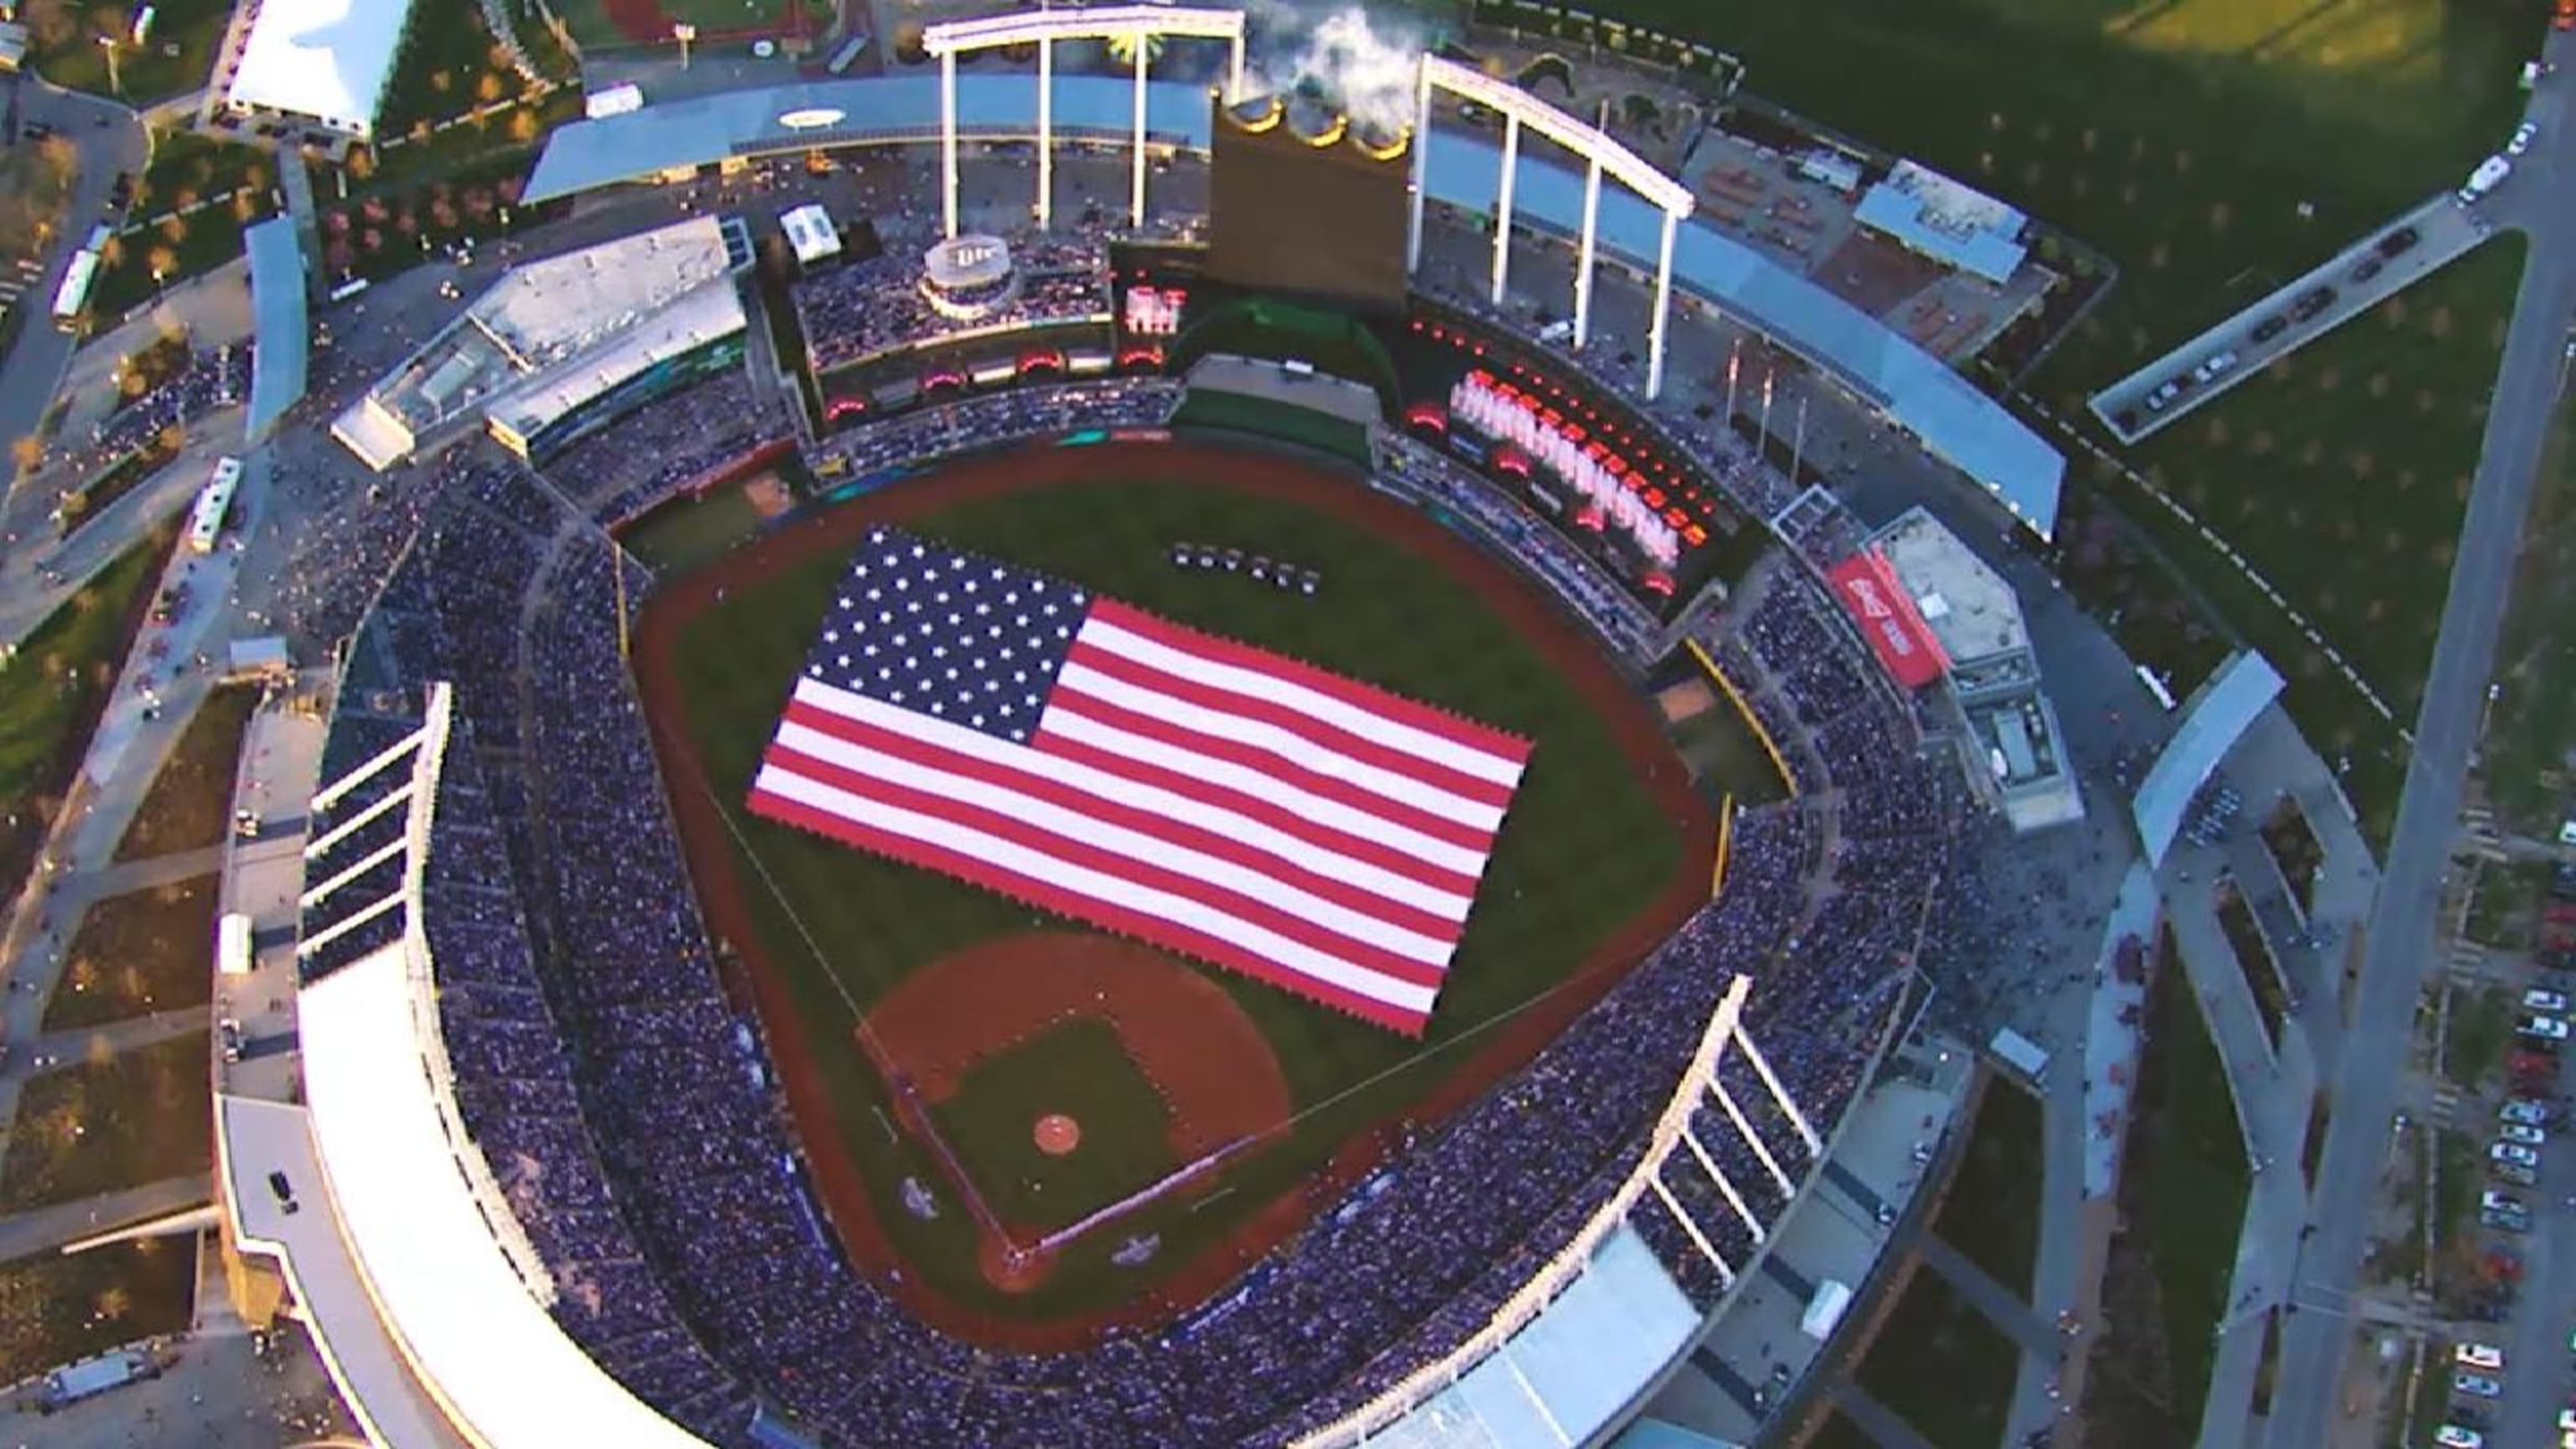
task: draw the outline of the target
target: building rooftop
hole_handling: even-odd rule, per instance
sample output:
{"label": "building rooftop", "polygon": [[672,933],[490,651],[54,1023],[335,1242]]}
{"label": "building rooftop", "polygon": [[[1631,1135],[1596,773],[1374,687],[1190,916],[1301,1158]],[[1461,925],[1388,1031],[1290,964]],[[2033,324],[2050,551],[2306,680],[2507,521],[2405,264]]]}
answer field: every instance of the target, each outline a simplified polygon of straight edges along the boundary
{"label": "building rooftop", "polygon": [[1910,161],[1900,161],[1886,180],[1870,186],[1853,213],[1859,223],[1885,232],[1913,250],[1999,286],[2009,281],[2028,253],[2020,241],[2027,219],[2011,206]]}
{"label": "building rooftop", "polygon": [[339,130],[370,134],[392,72],[409,11],[410,0],[246,0],[250,7],[236,70],[223,95],[227,103],[316,118]]}
{"label": "building rooftop", "polygon": [[1992,656],[2028,648],[2028,630],[2012,586],[1927,511],[1917,506],[1900,516],[1874,539],[1955,669]]}
{"label": "building rooftop", "polygon": [[659,363],[688,354],[706,344],[741,331],[747,320],[734,287],[709,285],[698,288],[617,337],[563,365],[534,373],[490,403],[485,412],[497,427],[529,439],[577,407],[642,374]]}

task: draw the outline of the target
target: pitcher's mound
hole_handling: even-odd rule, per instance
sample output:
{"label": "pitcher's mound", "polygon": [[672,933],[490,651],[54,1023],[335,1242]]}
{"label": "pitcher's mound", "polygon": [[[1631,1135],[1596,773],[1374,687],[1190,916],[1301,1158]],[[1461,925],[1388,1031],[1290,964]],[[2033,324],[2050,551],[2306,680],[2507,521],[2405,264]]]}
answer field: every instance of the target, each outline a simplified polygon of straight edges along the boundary
{"label": "pitcher's mound", "polygon": [[1076,1119],[1064,1114],[1051,1113],[1037,1118],[1033,1130],[1034,1144],[1040,1152],[1051,1157],[1064,1157],[1080,1146],[1081,1128]]}

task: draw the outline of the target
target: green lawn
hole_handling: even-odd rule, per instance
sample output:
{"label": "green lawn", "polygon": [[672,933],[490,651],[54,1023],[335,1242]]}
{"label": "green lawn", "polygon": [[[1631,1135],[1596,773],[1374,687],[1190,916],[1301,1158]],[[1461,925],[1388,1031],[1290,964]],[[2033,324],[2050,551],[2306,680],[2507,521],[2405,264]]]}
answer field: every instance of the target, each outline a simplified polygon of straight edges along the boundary
{"label": "green lawn", "polygon": [[2576,608],[2576,485],[2576,448],[2572,448],[2564,411],[2551,433],[2517,571],[2514,596],[2498,651],[2496,706],[2479,762],[2480,777],[2495,808],[2511,827],[2548,838],[2561,822],[2567,751],[2576,743],[2576,633],[2563,626]]}
{"label": "green lawn", "polygon": [[[1077,1019],[968,1069],[954,1094],[931,1111],[946,1140],[959,1144],[962,1161],[985,1201],[1007,1226],[1054,1230],[1148,1186],[1179,1165],[1168,1147],[1169,1114],[1163,1100],[1123,1048],[1113,1027],[1097,1020]],[[1039,1150],[1032,1135],[1035,1122],[1048,1113],[1073,1117],[1082,1132],[1076,1150],[1056,1158]]]}
{"label": "green lawn", "polygon": [[2040,1188],[2043,1168],[2042,1107],[2037,1096],[2000,1077],[1991,1077],[1984,1088],[1957,1173],[1944,1195],[1933,1232],[2002,1284],[2027,1299],[2030,1294],[2040,1232]]}
{"label": "green lawn", "polygon": [[151,587],[172,536],[166,531],[136,545],[28,635],[13,656],[0,665],[0,899],[13,897],[46,823],[57,810],[131,640],[143,593]]}
{"label": "green lawn", "polygon": [[1273,438],[1320,451],[1365,467],[1370,455],[1366,427],[1344,418],[1271,398],[1231,392],[1193,390],[1173,418],[1174,426],[1206,428]]}
{"label": "green lawn", "polygon": [[208,1003],[212,993],[214,929],[218,902],[218,876],[211,874],[113,897],[87,907],[67,953],[68,968],[46,1006],[41,1029],[47,1032],[93,1027],[132,1017]]}
{"label": "green lawn", "polygon": [[171,1239],[148,1239],[109,1246],[70,1256],[47,1252],[0,1263],[0,1381],[11,1382],[145,1337],[183,1332],[191,1322],[198,1257],[190,1244]]}
{"label": "green lawn", "polygon": [[1859,1384],[1938,1449],[1995,1449],[2005,1431],[2020,1355],[2015,1345],[1934,1272],[1920,1267],[1912,1276],[1854,1374]]}
{"label": "green lawn", "polygon": [[2140,1065],[2137,1107],[2123,1168],[2122,1207],[2158,1282],[2165,1359],[2171,1372],[2170,1418],[2178,1426],[2197,1426],[2206,1397],[2217,1329],[2227,1307],[2227,1294],[2250,1188],[2249,1169],[2222,1064],[2197,1003],[2179,976],[2179,963],[2168,961],[2152,994],[2148,1043]]}
{"label": "green lawn", "polygon": [[117,847],[117,860],[136,859],[221,844],[228,829],[239,756],[248,724],[259,700],[255,691],[246,685],[218,689],[206,697],[161,768]]}
{"label": "green lawn", "polygon": [[2443,1073],[2455,1086],[2474,1091],[2486,1084],[2502,1064],[2510,1036],[2515,1003],[2504,991],[2494,988],[2454,991],[2449,1007],[2443,1051]]}
{"label": "green lawn", "polygon": [[[233,5],[226,0],[155,0],[155,24],[142,47],[133,47],[125,27],[133,11],[129,6],[83,7],[70,0],[26,0],[18,15],[30,28],[30,64],[45,80],[67,88],[114,95],[132,104],[147,104],[204,86]],[[111,86],[110,57],[98,38],[113,34],[119,41],[114,63],[116,85]]]}
{"label": "green lawn", "polygon": [[[2310,0],[1914,0],[1754,0],[1712,9],[1693,0],[1601,0],[1593,8],[1703,39],[1746,60],[1746,90],[1984,188],[2106,253],[2122,272],[2113,294],[2030,383],[2060,415],[2080,416],[2081,398],[2466,172],[2510,131],[2520,104],[2514,76],[2546,30],[2539,0],[2472,5],[2420,0],[2323,7]],[[2295,358],[2285,380],[2257,380],[2139,449],[2128,459],[2193,506],[2315,621],[2402,715],[2411,714],[2444,579],[2520,245],[2505,239]],[[2101,571],[2068,565],[2080,597],[2104,614],[2119,610],[2123,642],[2187,690],[2219,655],[2208,622],[2169,615],[2196,594],[2284,668],[2294,711],[2326,753],[2353,755],[2352,788],[2367,818],[2383,820],[2401,775],[2394,734],[2224,558],[2131,486],[2074,455],[2068,536],[2079,545],[2098,499],[2144,526],[2189,587],[2132,593]]]}
{"label": "green lawn", "polygon": [[740,487],[726,487],[697,498],[678,498],[657,508],[621,533],[620,542],[641,564],[674,577],[706,563],[753,536],[760,524],[759,516]]}
{"label": "green lawn", "polygon": [[[1177,1262],[1310,1172],[1348,1135],[1416,1098],[1440,1079],[1449,1059],[1438,1054],[1555,983],[1597,943],[1648,905],[1684,863],[1677,829],[1655,808],[1591,707],[1502,622],[1405,547],[1292,501],[1244,495],[1194,479],[1082,483],[953,507],[915,525],[941,538],[1088,583],[1165,616],[1293,655],[1532,736],[1538,745],[1426,1041],[1418,1044],[1228,973],[1211,971],[1274,1044],[1300,1107],[1324,1105],[1291,1139],[1238,1165],[1221,1207],[1138,1222],[1166,1238],[1161,1263]],[[1143,1281],[1077,1245],[1042,1290],[998,1301],[973,1272],[959,1215],[924,1224],[902,1210],[892,1191],[906,1173],[935,1173],[910,1149],[889,1149],[873,1115],[884,1094],[849,1042],[851,997],[863,1007],[919,965],[1004,930],[1027,928],[1030,910],[938,875],[874,860],[741,811],[742,790],[846,558],[829,554],[732,593],[683,628],[673,647],[689,714],[666,724],[695,759],[666,763],[675,790],[711,789],[752,857],[742,874],[770,961],[800,1000],[801,1020],[772,1029],[807,1031],[842,1114],[840,1135],[885,1203],[880,1215],[924,1275],[954,1295],[1034,1316],[1085,1309],[1134,1294]],[[1326,561],[1327,588],[1311,599],[1169,568],[1164,549],[1175,538],[1242,539],[1282,558]]]}
{"label": "green lawn", "polygon": [[94,1196],[207,1169],[212,1161],[209,1032],[201,1029],[142,1048],[44,1071],[24,1084],[0,1169],[0,1212],[10,1213]]}

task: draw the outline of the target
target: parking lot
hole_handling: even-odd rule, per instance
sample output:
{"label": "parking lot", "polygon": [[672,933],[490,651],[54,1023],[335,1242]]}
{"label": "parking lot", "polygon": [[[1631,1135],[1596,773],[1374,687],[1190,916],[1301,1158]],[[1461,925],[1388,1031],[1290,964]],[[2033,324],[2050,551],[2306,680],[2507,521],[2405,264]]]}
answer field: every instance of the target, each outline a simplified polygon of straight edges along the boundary
{"label": "parking lot", "polygon": [[2445,193],[2361,237],[2328,260],[2274,290],[2093,396],[2090,409],[2125,444],[2137,443],[2256,374],[2273,361],[2326,334],[2476,247],[2490,232],[2487,224],[2455,194]]}
{"label": "parking lot", "polygon": [[[2478,1310],[2492,1321],[2454,1343],[2441,1367],[2449,1400],[2432,1442],[2444,1449],[2495,1449],[2545,1441],[2576,1449],[2576,1397],[2571,1397],[2571,1355],[2576,1355],[2576,1309],[2559,1290],[2568,1275],[2561,1263],[2570,1245],[2556,1242],[2571,1222],[2571,1170],[2562,1151],[2552,1158],[2550,1140],[2570,1127],[2563,1059],[2571,1034],[2569,968],[2576,965],[2576,864],[2555,867],[2533,945],[2531,965],[2512,988],[2512,1030],[2498,1077],[2458,1107],[2454,1122],[2479,1134],[2478,1227],[2473,1245],[2496,1291]],[[2535,1417],[2524,1407],[2536,1399],[2546,1403],[2554,1441],[2505,1434],[2508,1418],[2519,1428]]]}

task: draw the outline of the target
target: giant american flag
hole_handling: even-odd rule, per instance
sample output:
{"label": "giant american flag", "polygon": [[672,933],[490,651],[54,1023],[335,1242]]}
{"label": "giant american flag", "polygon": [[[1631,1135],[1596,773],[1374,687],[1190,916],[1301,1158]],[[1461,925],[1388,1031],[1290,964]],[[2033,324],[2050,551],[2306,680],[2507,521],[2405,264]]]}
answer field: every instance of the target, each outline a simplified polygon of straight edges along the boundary
{"label": "giant american flag", "polygon": [[1425,1028],[1529,752],[1528,741],[1269,652],[1187,629],[1059,580],[883,527],[867,535],[835,597],[751,788],[753,812],[1238,972],[1410,1035]]}

